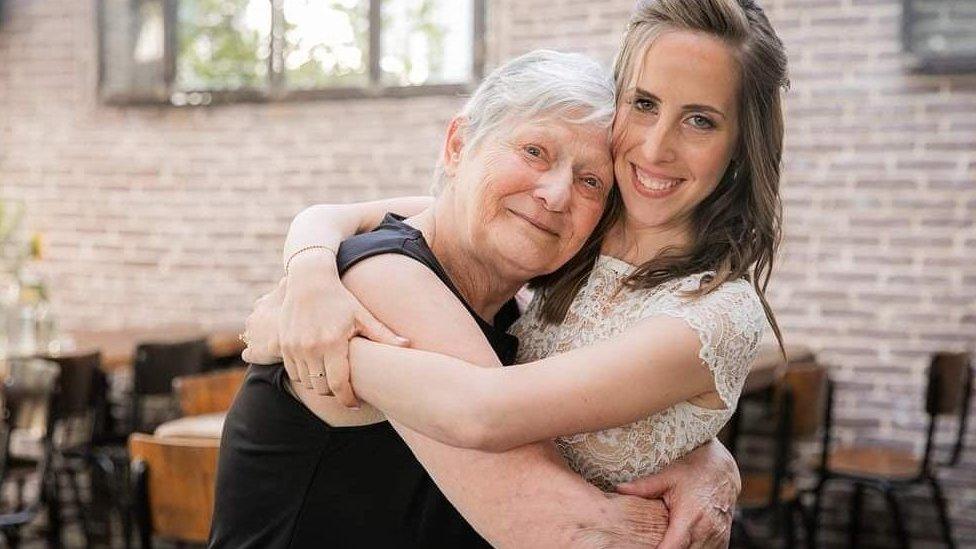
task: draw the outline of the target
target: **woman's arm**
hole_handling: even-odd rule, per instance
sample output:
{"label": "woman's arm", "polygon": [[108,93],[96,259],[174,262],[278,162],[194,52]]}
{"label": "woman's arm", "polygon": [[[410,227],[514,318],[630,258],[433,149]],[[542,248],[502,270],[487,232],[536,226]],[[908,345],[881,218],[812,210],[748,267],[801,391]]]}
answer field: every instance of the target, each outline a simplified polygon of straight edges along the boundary
{"label": "woman's arm", "polygon": [[[274,338],[290,378],[323,395],[333,394],[346,406],[356,406],[358,402],[348,383],[336,383],[348,377],[347,349],[349,338],[359,335],[393,345],[403,345],[407,343],[375,318],[340,282],[333,254],[345,238],[375,228],[389,211],[408,216],[415,215],[431,204],[432,197],[404,197],[346,205],[318,205],[307,208],[297,215],[290,226],[283,253],[287,279],[284,288],[285,295],[275,337],[264,337],[264,341]],[[310,375],[325,372],[327,377]],[[326,379],[333,379],[331,387]]]}
{"label": "woman's arm", "polygon": [[310,206],[299,213],[291,223],[283,250],[283,266],[298,251],[311,246],[326,246],[335,250],[344,239],[354,235],[371,230],[377,226],[387,212],[393,212],[408,217],[416,215],[431,205],[434,198],[427,196],[405,197],[349,204],[322,204]]}
{"label": "woman's arm", "polygon": [[[486,453],[444,445],[419,434],[391,419],[391,423],[446,496],[472,526],[495,547],[604,547],[657,545],[663,525],[662,507],[624,516],[619,512],[631,504],[642,505],[648,503],[633,499],[623,502],[615,498],[609,499],[569,469],[550,442],[524,446],[506,453]],[[457,297],[431,271],[413,259],[398,254],[384,254],[363,260],[344,273],[343,282],[385,323],[399,332],[409,336],[416,346],[487,367],[500,367],[500,362],[474,320]],[[330,409],[329,398],[307,393],[298,387],[297,392],[308,407],[317,413]],[[584,538],[595,543],[580,543]]]}
{"label": "woman's arm", "polygon": [[[717,391],[712,375],[699,356],[701,342],[697,333],[680,318],[656,317],[644,320],[611,339],[530,363],[498,369],[485,369],[451,357],[412,349],[401,349],[356,339],[351,344],[352,383],[357,394],[395,419],[431,437],[453,445],[499,451],[556,436],[597,430],[630,423],[680,402]],[[724,407],[716,395],[713,406]]]}

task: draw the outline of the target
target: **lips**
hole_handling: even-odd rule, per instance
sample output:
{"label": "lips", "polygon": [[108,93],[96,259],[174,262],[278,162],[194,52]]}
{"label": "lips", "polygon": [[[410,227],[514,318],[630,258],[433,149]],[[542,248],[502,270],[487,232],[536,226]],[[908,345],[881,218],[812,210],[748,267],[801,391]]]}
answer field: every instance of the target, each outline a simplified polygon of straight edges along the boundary
{"label": "lips", "polygon": [[520,218],[539,230],[557,237],[560,235],[557,230],[544,222],[538,219],[514,210],[508,210],[514,215]]}
{"label": "lips", "polygon": [[664,174],[653,173],[641,169],[631,163],[634,186],[640,194],[653,198],[661,198],[673,194],[676,190],[685,180],[684,178],[678,178],[670,177]]}

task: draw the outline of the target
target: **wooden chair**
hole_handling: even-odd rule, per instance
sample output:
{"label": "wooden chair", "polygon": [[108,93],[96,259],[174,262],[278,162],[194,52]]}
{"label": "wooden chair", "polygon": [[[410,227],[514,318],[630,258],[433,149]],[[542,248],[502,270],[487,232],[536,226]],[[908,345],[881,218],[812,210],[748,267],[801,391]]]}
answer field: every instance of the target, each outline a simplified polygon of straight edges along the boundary
{"label": "wooden chair", "polygon": [[742,428],[743,411],[752,403],[758,403],[768,408],[772,403],[772,398],[778,383],[789,367],[799,364],[807,364],[815,362],[815,356],[811,349],[802,345],[787,345],[785,358],[778,345],[767,344],[760,347],[760,351],[751,365],[742,390],[739,407],[717,437],[729,450],[734,457],[738,451],[739,434]]}
{"label": "wooden chair", "polygon": [[137,433],[130,436],[129,447],[132,463],[134,510],[143,547],[151,547],[153,535],[178,542],[206,543],[209,533],[213,510],[219,443],[217,439],[201,439],[161,438]]}
{"label": "wooden chair", "polygon": [[810,547],[813,537],[801,503],[801,493],[796,484],[791,466],[795,441],[803,439],[814,439],[818,434],[823,437],[822,442],[827,445],[830,394],[832,390],[826,369],[823,365],[812,363],[791,365],[774,387],[773,406],[775,417],[775,441],[773,461],[771,470],[762,472],[747,472],[742,475],[742,487],[738,503],[740,518],[736,525],[736,534],[746,545],[751,545],[745,520],[761,515],[774,515],[777,534],[785,526],[786,547],[793,547],[796,543],[796,525],[798,517],[806,528],[806,538]]}
{"label": "wooden chair", "polygon": [[230,407],[244,380],[246,368],[236,368],[232,369],[221,370],[200,374],[176,377],[173,382],[173,389],[176,394],[182,415],[189,416],[208,414],[227,411]]}
{"label": "wooden chair", "polygon": [[[49,473],[53,451],[52,447],[53,415],[51,408],[57,387],[58,366],[43,360],[29,359],[9,362],[2,386],[3,411],[3,423],[0,427],[0,485],[13,483],[16,488],[13,504],[0,506],[0,531],[10,547],[18,547],[20,539],[20,529],[34,520],[46,504],[49,513],[48,544],[55,547],[60,547],[60,533],[57,484]],[[40,454],[31,458],[13,457],[11,453],[11,443],[16,431],[31,434],[30,440],[38,442]],[[25,491],[25,484],[32,479],[38,483],[38,490]]]}
{"label": "wooden chair", "polygon": [[155,421],[143,422],[142,405],[146,397],[172,395],[172,384],[175,377],[201,373],[209,359],[209,349],[206,339],[199,338],[187,341],[160,343],[142,343],[137,348],[133,368],[133,388],[130,404],[130,428],[125,435],[135,432],[151,432],[156,425],[173,417],[152,418]]}
{"label": "wooden chair", "polygon": [[949,465],[955,465],[959,460],[963,447],[967,419],[973,384],[973,370],[968,353],[938,353],[932,358],[928,373],[925,406],[929,419],[923,456],[919,457],[910,452],[889,448],[866,446],[845,447],[826,452],[820,465],[821,476],[817,486],[813,516],[814,525],[818,523],[824,485],[830,481],[838,480],[852,483],[854,487],[851,503],[850,546],[856,547],[858,543],[861,510],[865,488],[875,489],[884,496],[901,547],[909,547],[908,538],[896,490],[919,484],[930,485],[938,514],[944,543],[950,548],[954,547],[943,491],[936,476],[932,455],[938,423],[941,416],[957,416],[958,428]]}

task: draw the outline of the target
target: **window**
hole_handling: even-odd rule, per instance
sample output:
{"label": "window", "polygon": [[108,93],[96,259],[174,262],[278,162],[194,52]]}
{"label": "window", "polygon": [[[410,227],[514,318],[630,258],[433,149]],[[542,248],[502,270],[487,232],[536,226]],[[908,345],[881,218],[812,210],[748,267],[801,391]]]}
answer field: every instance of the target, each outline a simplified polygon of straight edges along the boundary
{"label": "window", "polygon": [[913,56],[919,70],[923,72],[967,72],[976,71],[976,0],[904,0],[903,19],[903,37],[904,49]]}
{"label": "window", "polygon": [[467,91],[482,75],[485,0],[99,0],[100,92],[107,102],[196,105],[228,101],[393,96]]}

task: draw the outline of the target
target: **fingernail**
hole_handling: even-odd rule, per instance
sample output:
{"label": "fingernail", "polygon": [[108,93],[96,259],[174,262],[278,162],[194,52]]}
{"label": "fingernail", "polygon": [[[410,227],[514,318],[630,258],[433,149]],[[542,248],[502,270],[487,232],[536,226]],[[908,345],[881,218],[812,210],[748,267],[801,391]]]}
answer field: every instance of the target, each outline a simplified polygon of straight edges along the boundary
{"label": "fingernail", "polygon": [[356,411],[360,411],[361,409],[361,407],[357,405],[358,406],[354,406],[350,407],[351,410]]}

